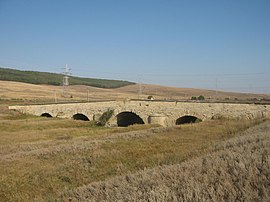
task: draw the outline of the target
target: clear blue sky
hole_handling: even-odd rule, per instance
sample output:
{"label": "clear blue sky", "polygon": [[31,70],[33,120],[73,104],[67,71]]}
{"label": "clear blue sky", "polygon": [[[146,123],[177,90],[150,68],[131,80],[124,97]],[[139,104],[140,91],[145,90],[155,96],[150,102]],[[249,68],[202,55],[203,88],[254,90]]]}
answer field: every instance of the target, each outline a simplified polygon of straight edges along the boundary
{"label": "clear blue sky", "polygon": [[270,0],[124,0],[0,0],[0,66],[18,68],[16,69],[61,72],[66,63],[71,67],[73,75],[87,77],[107,78],[128,80],[138,82],[160,84],[170,86],[220,89],[234,91],[270,93]]}

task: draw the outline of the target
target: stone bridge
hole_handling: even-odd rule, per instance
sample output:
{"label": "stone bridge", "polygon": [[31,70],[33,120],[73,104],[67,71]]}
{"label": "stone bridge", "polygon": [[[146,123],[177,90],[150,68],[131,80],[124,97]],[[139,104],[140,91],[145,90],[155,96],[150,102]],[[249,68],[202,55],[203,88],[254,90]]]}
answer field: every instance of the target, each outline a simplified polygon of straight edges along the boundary
{"label": "stone bridge", "polygon": [[202,121],[220,117],[232,118],[241,119],[239,118],[250,119],[261,117],[269,117],[270,113],[270,105],[240,104],[218,103],[201,103],[166,101],[141,101],[130,100],[126,101],[109,101],[80,103],[58,104],[39,105],[19,106],[10,106],[9,109],[19,111],[26,114],[30,114],[38,116],[69,118],[79,120],[94,120],[98,121],[100,116],[109,109],[115,110],[112,117],[107,124],[114,126],[126,126],[134,124],[159,124],[163,126],[169,126],[194,122],[198,119]]}

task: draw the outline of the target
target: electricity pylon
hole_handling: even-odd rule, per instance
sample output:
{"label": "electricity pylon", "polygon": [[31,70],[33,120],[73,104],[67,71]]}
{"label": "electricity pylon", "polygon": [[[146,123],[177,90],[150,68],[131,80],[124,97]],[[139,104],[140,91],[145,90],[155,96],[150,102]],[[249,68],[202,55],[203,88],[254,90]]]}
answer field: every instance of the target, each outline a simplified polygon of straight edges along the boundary
{"label": "electricity pylon", "polygon": [[69,75],[71,75],[70,70],[72,69],[68,68],[68,67],[67,63],[66,66],[65,66],[63,74],[64,74],[63,81],[63,86],[68,86],[69,84]]}

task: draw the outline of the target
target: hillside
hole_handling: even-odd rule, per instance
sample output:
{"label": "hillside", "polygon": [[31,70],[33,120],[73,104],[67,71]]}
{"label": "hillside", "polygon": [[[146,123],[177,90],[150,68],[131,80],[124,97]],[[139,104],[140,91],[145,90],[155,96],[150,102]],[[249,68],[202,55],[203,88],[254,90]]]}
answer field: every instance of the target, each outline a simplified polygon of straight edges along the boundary
{"label": "hillside", "polygon": [[[20,102],[22,101],[39,103],[50,102],[66,102],[83,101],[104,100],[108,100],[112,99],[115,100],[138,99],[138,92],[139,86],[138,84],[112,89],[100,88],[83,85],[75,85],[63,87],[64,86],[41,85],[10,81],[0,81],[0,101],[13,101]],[[208,101],[217,99],[220,100],[234,101],[236,99],[246,101],[255,99],[270,99],[270,94],[250,94],[215,91],[200,89],[182,88],[168,87],[156,85],[143,84],[142,87],[143,90],[140,98],[145,99],[151,94],[155,99],[167,100],[165,99],[185,100],[189,100],[193,96],[204,95]]]}
{"label": "hillside", "polygon": [[[63,76],[62,74],[50,73],[46,72],[28,71],[24,71],[6,68],[0,68],[0,80],[21,82],[35,84],[45,84],[59,86],[62,84]],[[85,78],[70,76],[69,83],[70,81],[70,85],[83,85],[96,87],[103,88],[115,88],[122,87],[128,85],[134,84],[134,83],[126,81],[115,80],[101,79],[89,78]]]}
{"label": "hillside", "polygon": [[[206,98],[213,99],[219,99],[223,100],[227,99],[232,100],[236,99],[245,100],[251,100],[255,98],[258,99],[268,99],[270,98],[270,94],[263,94],[247,93],[231,92],[219,91],[203,89],[187,88],[170,87],[158,85],[148,84],[143,84],[141,85],[142,91],[142,97],[147,99],[147,95],[151,95],[155,98],[165,99],[180,99],[178,100],[185,99],[189,99],[193,96],[197,96],[202,95]],[[139,84],[135,84],[137,85],[131,85],[115,89],[115,91],[118,91],[123,93],[127,93],[138,94]]]}

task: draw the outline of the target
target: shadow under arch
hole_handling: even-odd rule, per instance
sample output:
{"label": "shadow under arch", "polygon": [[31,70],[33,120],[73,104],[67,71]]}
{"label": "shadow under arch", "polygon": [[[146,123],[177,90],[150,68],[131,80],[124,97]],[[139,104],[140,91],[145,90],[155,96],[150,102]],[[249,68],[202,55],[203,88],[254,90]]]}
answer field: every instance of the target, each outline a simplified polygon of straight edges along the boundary
{"label": "shadow under arch", "polygon": [[176,125],[186,124],[193,123],[201,122],[202,120],[194,116],[185,115],[187,116],[183,116],[177,119],[176,121]]}
{"label": "shadow under arch", "polygon": [[85,115],[80,113],[76,113],[78,114],[73,115],[73,119],[76,120],[89,121],[89,118]]}
{"label": "shadow under arch", "polygon": [[42,117],[52,118],[52,115],[48,113],[42,113],[41,116]]}
{"label": "shadow under arch", "polygon": [[136,114],[132,112],[122,112],[117,115],[116,114],[117,121],[117,125],[121,127],[125,127],[135,124],[145,124],[141,117]]}

